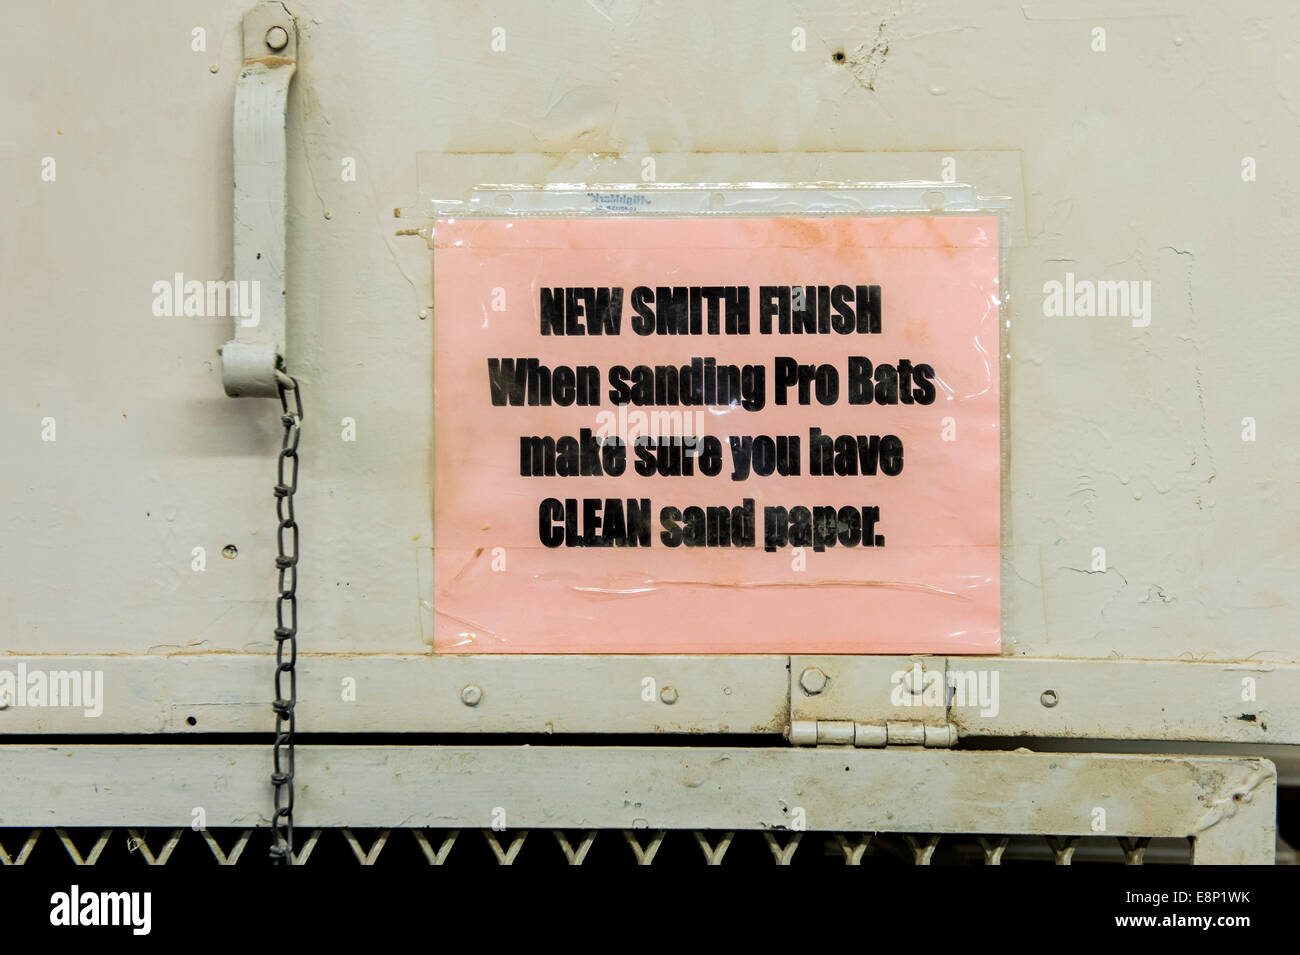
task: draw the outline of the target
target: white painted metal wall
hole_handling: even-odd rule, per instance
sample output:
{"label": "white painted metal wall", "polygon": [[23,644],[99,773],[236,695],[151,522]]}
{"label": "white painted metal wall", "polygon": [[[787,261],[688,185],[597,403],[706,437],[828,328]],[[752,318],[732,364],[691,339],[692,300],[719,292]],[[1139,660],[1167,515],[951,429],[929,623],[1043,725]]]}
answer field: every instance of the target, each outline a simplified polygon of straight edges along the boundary
{"label": "white painted metal wall", "polygon": [[[353,3],[291,2],[302,37],[289,110],[289,369],[302,380],[308,409],[301,481],[303,649],[329,655],[304,668],[303,724],[333,730],[782,732],[794,721],[887,717],[863,674],[898,665],[846,660],[428,661],[426,611],[432,453],[430,267],[425,243],[395,233],[418,226],[432,152],[542,153],[540,169],[556,176],[596,153],[609,168],[655,155],[659,180],[733,174],[759,179],[872,178],[939,179],[950,156],[958,179],[1012,197],[1009,548],[1004,558],[1004,717],[958,726],[963,734],[1300,743],[1300,616],[1296,601],[1300,404],[1291,369],[1300,359],[1291,271],[1299,246],[1293,161],[1300,142],[1300,10],[1287,2],[819,2]],[[0,58],[0,196],[8,213],[0,236],[5,342],[0,358],[4,495],[0,499],[0,651],[15,659],[92,660],[109,675],[111,706],[94,728],[64,712],[12,709],[0,715],[2,732],[244,731],[269,729],[274,461],[279,425],[272,401],[224,397],[216,348],[231,336],[228,319],[154,316],[152,284],[163,279],[231,279],[231,111],[240,58],[241,3],[13,3]],[[1043,284],[1076,278],[1152,283],[1152,320],[1044,317]],[[816,663],[831,672],[832,693],[810,700],[791,692],[790,673]],[[646,670],[681,691],[673,706],[634,706]],[[358,706],[330,706],[345,675],[362,680]],[[458,688],[473,681],[487,688],[483,707],[463,707]],[[1242,677],[1260,682],[1259,704],[1242,707]],[[342,418],[356,420],[356,442],[341,441]],[[1061,708],[1041,705],[1046,688],[1060,692]]]}

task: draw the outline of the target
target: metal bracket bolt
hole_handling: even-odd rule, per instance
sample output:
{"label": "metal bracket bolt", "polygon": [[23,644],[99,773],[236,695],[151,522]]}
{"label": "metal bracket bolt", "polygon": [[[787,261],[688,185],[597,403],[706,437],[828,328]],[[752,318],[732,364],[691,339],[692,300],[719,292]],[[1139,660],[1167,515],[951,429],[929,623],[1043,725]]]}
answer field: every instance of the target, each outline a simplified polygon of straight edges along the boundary
{"label": "metal bracket bolt", "polygon": [[803,670],[799,679],[800,686],[807,695],[818,695],[824,691],[829,682],[827,674],[818,667],[808,667]]}

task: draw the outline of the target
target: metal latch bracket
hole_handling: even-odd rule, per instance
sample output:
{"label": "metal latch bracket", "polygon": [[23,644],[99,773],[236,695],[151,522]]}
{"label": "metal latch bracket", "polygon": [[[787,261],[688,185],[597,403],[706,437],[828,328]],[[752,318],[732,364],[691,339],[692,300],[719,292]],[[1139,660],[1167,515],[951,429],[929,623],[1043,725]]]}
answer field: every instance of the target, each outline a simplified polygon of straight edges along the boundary
{"label": "metal latch bracket", "polygon": [[251,282],[258,307],[249,314],[234,314],[234,336],[221,349],[223,386],[228,395],[276,397],[286,355],[285,247],[287,195],[285,127],[289,86],[296,70],[298,43],[296,21],[281,2],[263,2],[249,9],[243,17],[243,65],[236,85],[233,130],[234,185],[234,273],[237,283]]}

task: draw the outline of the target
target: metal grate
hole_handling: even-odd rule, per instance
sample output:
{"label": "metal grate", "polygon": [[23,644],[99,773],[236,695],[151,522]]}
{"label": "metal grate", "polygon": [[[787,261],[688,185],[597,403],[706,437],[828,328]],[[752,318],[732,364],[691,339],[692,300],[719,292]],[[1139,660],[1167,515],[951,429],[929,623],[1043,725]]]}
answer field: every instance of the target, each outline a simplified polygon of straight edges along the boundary
{"label": "metal grate", "polygon": [[[652,830],[578,830],[364,829],[336,828],[303,830],[295,854],[297,864],[331,865],[422,864],[479,867],[501,865],[644,865],[677,866],[714,865],[749,866],[776,865],[996,865],[1012,863],[1051,864],[1190,864],[1192,855],[1190,840],[1086,836],[982,836],[955,834],[894,834],[847,832]],[[266,865],[271,833],[266,829],[53,829],[0,829],[0,864],[56,868],[78,865]]]}

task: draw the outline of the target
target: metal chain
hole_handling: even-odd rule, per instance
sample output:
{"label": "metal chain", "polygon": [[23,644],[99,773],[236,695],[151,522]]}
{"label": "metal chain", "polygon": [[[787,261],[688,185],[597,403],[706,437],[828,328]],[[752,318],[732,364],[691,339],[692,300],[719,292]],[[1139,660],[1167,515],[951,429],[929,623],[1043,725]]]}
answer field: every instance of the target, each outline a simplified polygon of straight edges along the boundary
{"label": "metal chain", "polygon": [[[284,430],[278,465],[278,482],[274,488],[279,523],[277,532],[279,585],[276,606],[276,662],[274,711],[277,719],[273,748],[273,772],[271,778],[274,788],[271,859],[282,864],[293,866],[294,742],[296,690],[298,526],[295,519],[294,502],[298,476],[298,449],[303,411],[300,388],[296,379],[278,372],[278,387]],[[291,390],[294,397],[294,410],[290,410],[288,394]],[[287,674],[287,693],[283,684]]]}

